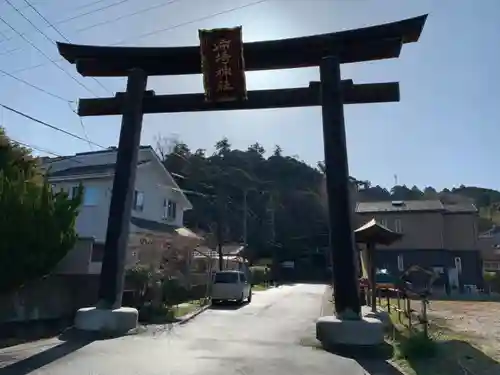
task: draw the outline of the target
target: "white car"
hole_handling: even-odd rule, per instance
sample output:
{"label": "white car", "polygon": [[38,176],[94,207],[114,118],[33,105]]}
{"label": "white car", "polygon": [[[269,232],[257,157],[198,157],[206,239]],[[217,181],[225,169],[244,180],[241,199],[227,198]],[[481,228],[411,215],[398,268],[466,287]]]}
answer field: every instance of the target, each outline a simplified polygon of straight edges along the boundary
{"label": "white car", "polygon": [[226,271],[220,271],[215,273],[213,280],[211,298],[212,296],[212,304],[216,304],[223,301],[235,301],[242,304],[246,299],[250,304],[252,296],[252,291],[251,286],[244,272],[232,270],[228,270]]}

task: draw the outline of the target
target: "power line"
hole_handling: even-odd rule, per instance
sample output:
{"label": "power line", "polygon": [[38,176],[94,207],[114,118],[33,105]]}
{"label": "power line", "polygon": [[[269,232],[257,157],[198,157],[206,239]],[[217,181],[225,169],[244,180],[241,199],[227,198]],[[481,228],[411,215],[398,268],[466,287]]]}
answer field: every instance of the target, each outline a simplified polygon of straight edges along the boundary
{"label": "power line", "polygon": [[[27,21],[42,35],[50,42],[54,42],[51,38],[41,30],[28,18],[13,5],[9,0],[5,0],[7,4],[11,7],[21,16]],[[80,122],[85,138],[89,144],[89,148],[92,149],[91,143],[84,125],[82,120]],[[46,20],[27,0],[24,0],[26,4],[34,10],[45,20]],[[105,86],[100,83],[97,79],[93,78],[94,81],[107,91],[109,91]],[[69,75],[73,78],[74,77],[64,70],[63,71]],[[71,109],[71,105],[69,102],[68,104]],[[50,25],[50,21],[47,21],[49,24]]]}
{"label": "power line", "polygon": [[136,40],[141,39],[164,32],[172,30],[176,28],[192,24],[197,22],[202,21],[225,14],[240,10],[246,8],[260,4],[265,2],[269,0],[260,0],[242,5],[222,11],[205,16],[192,20],[175,25],[168,27],[156,30],[146,33],[115,43],[110,45],[113,46],[121,44],[125,42],[129,42],[131,40]]}
{"label": "power line", "polygon": [[68,107],[69,106],[71,111],[78,117],[81,127],[85,137],[85,139],[87,139],[89,146],[90,149],[93,150],[92,145],[88,136],[85,125],[81,116],[79,116],[75,109],[74,110],[71,106],[71,103],[68,103]]}
{"label": "power line", "polygon": [[37,86],[29,82],[15,76],[1,69],[0,68],[0,73],[5,75],[24,84],[45,94],[65,102],[71,103],[72,101],[69,100],[63,97],[56,94],[50,92],[43,88]]}
{"label": "power line", "polygon": [[91,144],[102,149],[106,149],[107,148],[90,140],[88,140],[78,135],[65,130],[61,128],[43,121],[38,119],[23,112],[12,108],[1,103],[0,106],[7,110],[17,114],[30,120],[62,133],[70,136],[74,138]]}
{"label": "power line", "polygon": [[83,4],[74,8],[69,9],[73,11],[85,8],[90,6],[93,5],[107,1],[109,0],[97,0],[87,3]]}
{"label": "power line", "polygon": [[107,25],[111,23],[140,14],[148,12],[157,9],[169,6],[180,1],[185,1],[183,0],[168,0],[168,1],[157,4],[137,11],[119,16],[113,19],[99,22],[92,25],[81,28],[75,30],[76,33],[80,33],[103,25]]}
{"label": "power line", "polygon": [[30,144],[18,141],[9,137],[10,140],[15,143],[30,149],[45,153],[55,157],[61,158],[67,161],[74,163],[85,165],[85,163],[77,159],[75,159],[75,156],[67,156],[56,153],[48,149],[37,146]]}
{"label": "power line", "polygon": [[114,7],[130,1],[133,1],[131,0],[119,0],[115,2],[96,9],[83,13],[61,20],[54,22],[54,24],[59,25],[69,22],[82,17]]}
{"label": "power line", "polygon": [[[122,15],[117,17],[113,19],[109,19],[98,23],[75,30],[76,33],[80,33],[91,29],[97,27],[111,23],[143,13],[156,9],[161,8],[180,1],[185,1],[183,0],[169,0],[169,1],[158,4],[136,11],[132,13]],[[39,16],[43,18],[46,23],[55,30],[63,37],[63,39],[70,43],[70,41],[56,29],[55,25],[63,23],[68,20],[73,20],[98,11],[114,6],[118,5],[124,2],[130,0],[120,0],[118,2],[77,16],[72,17],[62,22],[51,22],[45,17],[35,8],[31,5],[31,9],[35,11]],[[16,47],[9,50],[0,53],[0,56],[7,55],[24,50],[24,47]],[[32,25],[36,28],[31,21],[27,19]],[[27,35],[31,33],[23,33],[23,35]],[[13,38],[8,38],[3,41],[9,40]],[[22,0],[24,1],[29,4],[26,0]],[[41,33],[43,31],[37,30]]]}
{"label": "power line", "polygon": [[32,145],[19,141],[16,140],[9,137],[10,140],[15,143],[19,145],[45,153],[54,156],[59,157],[63,157],[63,156],[53,152],[49,150],[38,146]]}
{"label": "power line", "polygon": [[[68,38],[64,36],[60,30],[55,26],[44,16],[27,0],[23,0],[35,13],[45,21],[45,23],[55,31],[65,40],[69,43],[72,43]],[[32,22],[21,12],[15,8],[15,6],[11,4],[10,0],[4,0],[12,7],[25,19],[41,34],[47,39],[51,42],[55,42],[49,37]],[[106,91],[110,93],[110,90],[94,77],[91,77],[98,85]]]}
{"label": "power line", "polygon": [[[185,26],[205,20],[222,15],[237,11],[245,8],[263,3],[270,0],[262,0],[250,3],[236,7],[228,9],[227,10],[215,13],[189,21],[169,27],[164,29],[158,30],[145,34],[140,35],[136,37],[132,37],[128,39],[109,45],[113,46],[127,42],[131,40],[139,39],[159,33],[173,30],[177,28]],[[16,70],[10,73],[14,74],[32,70],[44,66],[48,63],[39,63],[41,64],[34,65]],[[56,61],[61,61],[65,59],[61,58]]]}
{"label": "power line", "polygon": [[[126,2],[130,1],[132,0],[120,0],[116,2],[111,4],[106,5],[102,7],[73,16],[59,21],[54,22],[55,25],[58,25],[63,24],[88,15],[119,5]],[[10,36],[1,42],[5,42],[11,40],[15,38],[15,36]],[[25,32],[18,35],[21,36],[25,36],[30,34],[30,32]],[[87,4],[89,5],[96,4],[101,2],[105,0],[101,0],[99,1],[94,1],[93,3]],[[79,8],[74,8],[74,10],[81,9],[83,6]],[[19,48],[15,50],[18,50],[22,48]]]}
{"label": "power line", "polygon": [[[27,5],[27,7],[31,8],[38,16],[44,20],[46,24],[59,34],[63,39],[70,43],[70,41],[60,32],[58,28],[53,25],[44,15],[39,12],[37,8],[32,5],[29,1],[25,0],[23,0]],[[39,30],[32,22],[28,20],[32,26]],[[39,31],[41,34],[47,37],[42,31]],[[9,0],[5,0],[6,2],[10,4]],[[52,38],[50,40],[53,42]]]}
{"label": "power line", "polygon": [[[50,62],[69,77],[75,82],[92,94],[97,97],[98,95],[96,94],[89,88],[74,77],[68,72],[54,61],[44,52],[39,48],[32,42],[23,35],[3,18],[0,15],[0,20],[5,24],[13,31],[18,35],[32,47],[36,50]],[[21,13],[16,10],[18,9],[11,5],[11,3],[7,0],[6,0],[9,5],[20,14],[23,18],[28,19]],[[47,37],[51,42],[53,41],[44,34],[41,34]]]}

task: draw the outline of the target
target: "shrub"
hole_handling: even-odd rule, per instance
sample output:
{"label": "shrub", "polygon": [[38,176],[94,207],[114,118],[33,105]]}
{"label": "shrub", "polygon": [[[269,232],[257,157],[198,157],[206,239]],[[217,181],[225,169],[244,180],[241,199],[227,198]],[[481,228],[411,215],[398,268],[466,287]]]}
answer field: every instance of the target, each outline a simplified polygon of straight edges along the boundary
{"label": "shrub", "polygon": [[260,266],[253,266],[255,267],[250,267],[251,277],[251,282],[253,285],[262,284],[269,281],[269,270],[266,274],[266,267]]}
{"label": "shrub", "polygon": [[423,332],[417,332],[409,337],[402,338],[395,346],[395,356],[399,358],[410,359],[428,358],[433,357],[436,353],[437,349],[437,345],[435,340],[431,337],[427,337]]}

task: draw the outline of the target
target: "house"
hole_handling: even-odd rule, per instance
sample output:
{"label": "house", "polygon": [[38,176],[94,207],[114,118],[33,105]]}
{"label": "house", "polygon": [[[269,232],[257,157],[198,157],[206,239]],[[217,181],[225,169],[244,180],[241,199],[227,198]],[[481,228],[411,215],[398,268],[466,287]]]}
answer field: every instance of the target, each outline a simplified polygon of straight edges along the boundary
{"label": "house", "polygon": [[487,231],[480,234],[478,238],[478,245],[481,252],[483,263],[483,271],[488,272],[500,272],[500,227],[496,226]]}
{"label": "house", "polygon": [[[76,230],[80,238],[76,246],[59,265],[58,273],[82,273],[99,274],[102,263],[117,152],[115,147],[102,151],[78,153],[72,156],[44,159],[43,165],[53,189],[66,191],[71,197],[77,190],[80,183],[83,187],[83,202],[76,223]],[[130,225],[129,242],[126,265],[131,266],[139,262],[152,263],[166,246],[177,237],[199,239],[196,235],[183,226],[183,213],[192,208],[190,201],[180,189],[151,146],[141,146],[139,151]]]}
{"label": "house", "polygon": [[357,202],[355,213],[358,224],[365,223],[374,218],[384,226],[403,235],[402,239],[389,246],[378,246],[376,256],[377,267],[387,269],[390,273],[398,275],[402,273],[410,267],[415,265],[434,270],[439,276],[435,283],[435,290],[442,288],[448,291],[462,291],[482,288],[482,264],[480,252],[478,247],[477,232],[478,211],[472,202],[444,202],[440,200],[415,200],[413,201],[395,201]]}

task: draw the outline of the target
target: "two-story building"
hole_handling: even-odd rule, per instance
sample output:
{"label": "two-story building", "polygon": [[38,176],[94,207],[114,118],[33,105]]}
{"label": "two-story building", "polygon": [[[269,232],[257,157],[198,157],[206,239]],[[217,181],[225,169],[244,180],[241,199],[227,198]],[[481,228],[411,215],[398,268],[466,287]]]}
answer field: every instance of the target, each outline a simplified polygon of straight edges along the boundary
{"label": "two-story building", "polygon": [[495,226],[487,231],[480,234],[478,240],[478,245],[482,255],[483,263],[483,271],[488,272],[496,272],[500,273],[500,226]]}
{"label": "two-story building", "polygon": [[[44,160],[44,167],[54,190],[64,190],[71,196],[77,191],[79,184],[83,185],[83,202],[76,223],[76,229],[80,239],[75,249],[64,259],[59,268],[60,273],[87,274],[100,273],[102,262],[117,153],[117,149],[113,147],[103,151],[79,153],[75,155]],[[151,238],[165,238],[166,234],[173,236],[189,236],[193,233],[183,227],[183,213],[193,207],[165,167],[151,146],[140,146],[130,225],[129,243],[137,242],[128,248],[127,265],[136,264],[140,261],[148,262],[147,256],[154,258],[158,255],[146,250],[142,255],[138,250],[141,241],[152,241]]]}
{"label": "two-story building", "polygon": [[477,231],[478,211],[472,203],[464,202],[444,203],[440,200],[417,200],[413,201],[395,201],[357,202],[356,211],[357,223],[365,223],[374,218],[383,225],[392,230],[403,234],[402,239],[390,246],[379,246],[376,257],[377,267],[386,269],[393,274],[401,274],[411,266],[418,265],[427,269],[432,269],[440,276],[435,284],[437,290],[440,286],[451,292],[456,291],[473,290],[477,288],[482,288],[482,263],[477,241],[478,235]]}

